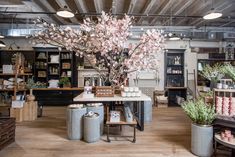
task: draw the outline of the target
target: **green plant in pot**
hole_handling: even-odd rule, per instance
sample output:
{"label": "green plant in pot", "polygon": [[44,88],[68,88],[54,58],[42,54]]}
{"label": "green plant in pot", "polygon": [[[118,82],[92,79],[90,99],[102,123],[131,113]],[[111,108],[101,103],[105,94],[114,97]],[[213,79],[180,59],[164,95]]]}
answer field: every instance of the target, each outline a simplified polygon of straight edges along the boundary
{"label": "green plant in pot", "polygon": [[205,103],[203,99],[198,99],[196,100],[191,100],[187,101],[182,104],[182,107],[185,112],[192,121],[191,128],[191,149],[192,153],[198,156],[204,157],[211,156],[213,152],[213,128],[212,124],[216,116],[214,105],[209,106]]}
{"label": "green plant in pot", "polygon": [[67,77],[61,77],[59,81],[59,86],[62,87],[66,88],[67,87],[71,87],[70,79]]}
{"label": "green plant in pot", "polygon": [[216,87],[217,82],[222,78],[224,77],[224,66],[221,64],[218,63],[212,66],[208,65],[208,64],[204,66],[203,65],[203,70],[200,72],[199,73],[201,76],[209,80],[210,80],[210,84],[211,90]]}

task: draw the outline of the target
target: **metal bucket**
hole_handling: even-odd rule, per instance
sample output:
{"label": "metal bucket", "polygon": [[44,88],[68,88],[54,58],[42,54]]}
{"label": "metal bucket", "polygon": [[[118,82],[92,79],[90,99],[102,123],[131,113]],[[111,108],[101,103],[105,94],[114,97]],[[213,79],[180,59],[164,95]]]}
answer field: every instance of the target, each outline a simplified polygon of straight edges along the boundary
{"label": "metal bucket", "polygon": [[99,140],[100,138],[100,126],[99,115],[100,114],[96,113],[92,116],[90,116],[86,114],[85,116],[84,114],[84,141],[88,142],[89,143],[95,142]]}

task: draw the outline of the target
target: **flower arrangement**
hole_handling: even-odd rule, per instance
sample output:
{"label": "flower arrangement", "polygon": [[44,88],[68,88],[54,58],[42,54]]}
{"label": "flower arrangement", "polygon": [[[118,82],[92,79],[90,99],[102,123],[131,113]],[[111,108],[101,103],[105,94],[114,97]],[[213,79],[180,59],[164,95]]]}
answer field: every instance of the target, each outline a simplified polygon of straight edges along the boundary
{"label": "flower arrangement", "polygon": [[212,106],[206,104],[203,99],[198,99],[196,100],[189,100],[185,102],[181,105],[183,109],[191,120],[195,123],[201,125],[211,125],[214,120],[216,116],[215,109],[214,105],[210,105]]}
{"label": "flower arrangement", "polygon": [[[139,41],[135,44],[127,44],[131,34],[130,29],[132,25],[133,18],[126,15],[121,19],[119,19],[103,12],[102,13],[101,17],[97,17],[97,21],[94,21],[89,18],[84,19],[84,21],[79,30],[68,27],[60,27],[46,22],[41,19],[37,20],[36,24],[40,24],[43,29],[32,36],[34,43],[51,44],[59,47],[60,48],[65,48],[72,52],[76,52],[77,55],[82,56],[87,59],[91,66],[99,72],[101,77],[112,84],[122,84],[126,81],[128,73],[145,69],[154,70],[158,70],[158,61],[156,55],[157,52],[163,52],[165,47],[164,41],[165,41],[162,31],[156,30],[148,30],[141,36]],[[103,68],[108,69],[105,71],[100,69]]]}
{"label": "flower arrangement", "polygon": [[213,82],[218,82],[218,80],[220,80],[223,76],[224,78],[224,72],[223,68],[224,69],[223,65],[222,65],[218,63],[212,66],[208,65],[208,64],[204,66],[202,71],[199,74],[205,78]]}

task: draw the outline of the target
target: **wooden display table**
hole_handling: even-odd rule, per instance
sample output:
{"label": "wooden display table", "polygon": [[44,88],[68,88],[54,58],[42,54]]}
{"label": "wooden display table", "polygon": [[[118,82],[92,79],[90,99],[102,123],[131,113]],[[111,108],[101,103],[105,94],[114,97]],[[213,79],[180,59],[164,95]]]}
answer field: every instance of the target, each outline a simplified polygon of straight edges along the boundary
{"label": "wooden display table", "polygon": [[121,97],[121,96],[116,94],[112,97],[101,97],[87,98],[83,98],[83,93],[77,96],[73,99],[74,103],[81,103],[102,102],[115,102],[119,101],[124,102],[132,102],[136,103],[135,107],[136,113],[135,115],[137,119],[137,128],[142,131],[144,131],[144,101],[151,101],[151,98],[148,96],[142,93],[143,94],[139,97]]}

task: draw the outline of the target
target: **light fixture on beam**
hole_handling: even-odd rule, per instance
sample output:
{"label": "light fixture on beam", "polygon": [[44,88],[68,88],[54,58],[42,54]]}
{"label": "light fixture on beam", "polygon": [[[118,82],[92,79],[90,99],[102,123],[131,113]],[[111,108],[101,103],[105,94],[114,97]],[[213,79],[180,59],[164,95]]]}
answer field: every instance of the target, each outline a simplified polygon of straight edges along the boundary
{"label": "light fixture on beam", "polygon": [[67,18],[71,18],[75,16],[75,15],[67,6],[63,6],[65,7],[61,9],[56,12],[57,15],[61,17]]}
{"label": "light fixture on beam", "polygon": [[202,19],[209,20],[218,18],[222,16],[222,13],[216,11],[212,8],[210,12],[202,17],[204,18]]}
{"label": "light fixture on beam", "polygon": [[6,47],[5,43],[4,42],[0,40],[0,48]]}

